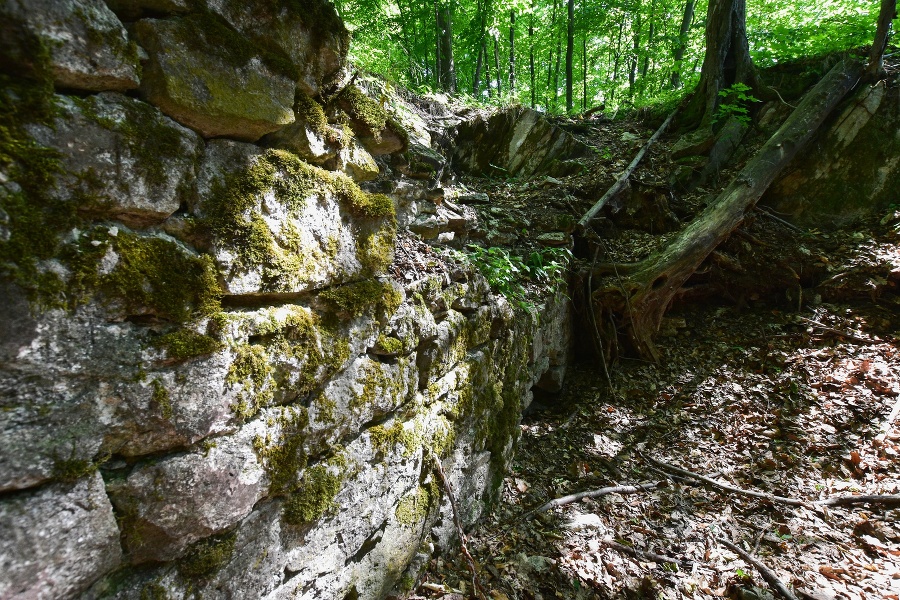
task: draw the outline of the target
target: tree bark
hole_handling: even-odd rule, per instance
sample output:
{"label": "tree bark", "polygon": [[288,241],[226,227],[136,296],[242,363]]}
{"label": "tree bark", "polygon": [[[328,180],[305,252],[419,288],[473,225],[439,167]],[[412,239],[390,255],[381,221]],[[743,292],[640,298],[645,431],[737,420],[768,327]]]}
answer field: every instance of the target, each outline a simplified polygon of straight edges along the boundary
{"label": "tree bark", "polygon": [[498,100],[502,94],[502,72],[500,68],[499,55],[499,35],[494,35],[494,51],[495,71],[497,87]]}
{"label": "tree bark", "polygon": [[536,104],[536,88],[535,65],[534,42],[534,20],[535,0],[532,0],[532,9],[530,17],[529,30],[529,42],[530,50],[529,50],[531,99],[531,108],[535,108]]}
{"label": "tree bark", "polygon": [[896,0],[882,0],[877,26],[875,38],[870,53],[865,75],[868,79],[873,80],[880,78],[883,74],[883,57],[887,44],[889,31],[891,27],[892,20],[897,18],[896,5]]}
{"label": "tree bark", "polygon": [[701,77],[694,95],[683,114],[682,125],[705,127],[711,127],[719,104],[719,91],[736,83],[742,83],[750,87],[758,98],[769,97],[761,88],[756,71],[750,56],[746,32],[746,0],[711,0],[708,9],[706,29],[706,52],[701,71]]}
{"label": "tree bark", "polygon": [[448,5],[438,9],[438,28],[440,36],[441,78],[442,90],[453,93],[457,92],[455,67],[454,63],[452,42],[453,42],[452,24],[451,7]]}
{"label": "tree bark", "polygon": [[510,48],[509,71],[509,84],[511,93],[515,93],[515,44],[514,40],[515,24],[515,9],[510,9],[510,23],[509,34]]}
{"label": "tree bark", "polygon": [[597,322],[608,322],[611,316],[626,333],[631,349],[647,359],[658,360],[659,356],[652,339],[671,301],[682,286],[710,254],[742,221],[771,183],[801,149],[805,147],[826,117],[853,87],[861,74],[862,66],[849,60],[838,64],[809,92],[787,120],[748,163],[725,190],[663,251],[639,263],[627,266],[632,273],[621,288],[615,282],[593,292],[594,310],[598,312]]}
{"label": "tree bark", "polygon": [[695,0],[686,0],[685,7],[681,24],[678,40],[675,47],[674,56],[674,67],[671,76],[671,85],[672,89],[678,89],[682,86],[681,81],[682,63],[686,47],[691,24],[693,19],[694,13]]}
{"label": "tree bark", "polygon": [[574,77],[573,72],[574,38],[574,0],[567,0],[567,34],[566,57],[566,112],[571,113],[573,109],[573,81]]}

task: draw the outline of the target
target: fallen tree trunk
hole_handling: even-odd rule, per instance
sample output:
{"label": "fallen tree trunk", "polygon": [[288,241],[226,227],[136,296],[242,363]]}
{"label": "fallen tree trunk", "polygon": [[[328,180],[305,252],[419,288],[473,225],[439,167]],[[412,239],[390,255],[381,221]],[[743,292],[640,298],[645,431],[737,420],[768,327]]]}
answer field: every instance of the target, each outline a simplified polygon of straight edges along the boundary
{"label": "fallen tree trunk", "polygon": [[666,119],[637,154],[632,161],[618,179],[596,203],[582,216],[577,225],[578,231],[583,231],[598,214],[607,203],[625,190],[629,183],[629,179],[641,161],[648,150],[659,138],[666,130],[678,112],[677,107]]}
{"label": "fallen tree trunk", "polygon": [[658,353],[652,339],[672,299],[687,280],[720,243],[724,241],[743,220],[769,186],[800,150],[806,146],[824,120],[859,80],[862,66],[854,61],[846,60],[839,63],[809,92],[787,120],[747,164],[731,183],[666,249],[635,265],[628,279],[621,283],[613,282],[592,292],[594,310],[600,312],[598,320],[608,320],[611,313],[615,321],[624,332],[633,351],[645,358],[658,360]]}

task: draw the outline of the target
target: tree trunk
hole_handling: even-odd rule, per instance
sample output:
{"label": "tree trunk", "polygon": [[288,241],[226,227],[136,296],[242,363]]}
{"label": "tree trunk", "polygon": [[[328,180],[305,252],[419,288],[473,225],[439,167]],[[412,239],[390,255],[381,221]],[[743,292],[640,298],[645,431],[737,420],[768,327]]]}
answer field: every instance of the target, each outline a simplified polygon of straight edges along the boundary
{"label": "tree trunk", "polygon": [[499,35],[494,35],[494,47],[495,71],[497,87],[498,100],[502,94],[502,73],[500,68],[499,55]]}
{"label": "tree trunk", "polygon": [[694,13],[695,0],[686,0],[685,6],[678,39],[676,43],[674,54],[674,67],[671,76],[671,85],[672,89],[679,89],[681,85],[682,62],[687,44],[690,27],[693,19]]}
{"label": "tree trunk", "polygon": [[509,33],[510,49],[509,72],[509,84],[511,93],[515,93],[515,47],[514,43],[515,19],[515,9],[510,9],[510,24]]}
{"label": "tree trunk", "polygon": [[441,63],[441,86],[444,91],[456,93],[456,78],[452,43],[453,39],[451,10],[449,5],[439,8],[438,13],[438,26]]}
{"label": "tree trunk", "polygon": [[529,44],[530,48],[529,53],[530,84],[531,92],[531,108],[535,108],[536,104],[536,89],[535,66],[534,39],[534,18],[535,0],[532,0],[532,11],[530,16],[529,31]]}
{"label": "tree trunk", "polygon": [[574,0],[568,0],[567,5],[567,34],[566,57],[566,109],[567,113],[571,113],[573,108],[573,66],[574,44]]}
{"label": "tree trunk", "polygon": [[747,84],[758,98],[769,97],[761,88],[756,71],[749,53],[749,48],[746,33],[746,7],[745,0],[710,0],[706,28],[706,53],[701,71],[701,77],[696,90],[681,119],[682,126],[698,125],[702,128],[711,127],[719,104],[719,91],[736,83]]}
{"label": "tree trunk", "polygon": [[642,24],[641,13],[641,3],[638,1],[634,23],[633,42],[633,51],[630,64],[629,73],[629,97],[633,98],[635,91],[635,87],[639,62],[640,44],[640,37]]}
{"label": "tree trunk", "polygon": [[896,5],[896,0],[882,0],[877,26],[875,38],[870,53],[865,75],[868,79],[873,80],[880,78],[883,74],[883,56],[887,45],[889,32],[892,24],[892,20],[897,18]]}
{"label": "tree trunk", "polygon": [[582,106],[582,112],[586,111],[587,107],[588,85],[587,81],[588,75],[587,56],[586,39],[586,35],[585,34],[582,39],[582,69],[583,83]]}
{"label": "tree trunk", "polygon": [[555,64],[553,88],[553,108],[556,109],[558,102],[559,78],[561,61],[562,51],[562,43],[559,30],[556,33],[557,38],[556,59]]}
{"label": "tree trunk", "polygon": [[[546,105],[549,111],[551,104],[550,92],[553,81],[553,49],[552,45],[553,39],[557,34],[557,11],[559,0],[554,0],[551,21],[550,32],[551,38],[548,45],[549,47],[547,65]],[[556,93],[554,90],[553,103],[555,107],[555,99]]]}
{"label": "tree trunk", "polygon": [[492,83],[490,68],[490,61],[487,55],[486,38],[482,44],[482,48],[481,52],[485,58],[484,62],[485,80],[487,83],[487,87],[488,99],[491,99],[493,95],[492,86],[491,81]]}
{"label": "tree trunk", "polygon": [[[650,59],[650,53],[652,49],[656,31],[655,30],[656,0],[652,1],[649,22],[649,31],[641,68],[641,76],[645,80],[648,74]],[[641,85],[643,89],[645,86]]]}
{"label": "tree trunk", "polygon": [[643,357],[656,360],[659,356],[652,339],[671,301],[680,288],[712,252],[743,220],[772,182],[798,152],[805,147],[823,121],[852,88],[861,73],[861,65],[847,60],[838,64],[809,92],[787,120],[747,164],[724,191],[663,251],[639,263],[622,266],[618,273],[632,273],[622,287],[615,281],[593,293],[596,322],[605,323],[612,317],[625,332],[633,350]]}
{"label": "tree trunk", "polygon": [[612,79],[613,87],[610,93],[610,101],[615,97],[615,84],[618,80],[619,69],[621,57],[621,50],[625,19],[623,18],[619,24],[619,31],[614,56],[612,75]]}

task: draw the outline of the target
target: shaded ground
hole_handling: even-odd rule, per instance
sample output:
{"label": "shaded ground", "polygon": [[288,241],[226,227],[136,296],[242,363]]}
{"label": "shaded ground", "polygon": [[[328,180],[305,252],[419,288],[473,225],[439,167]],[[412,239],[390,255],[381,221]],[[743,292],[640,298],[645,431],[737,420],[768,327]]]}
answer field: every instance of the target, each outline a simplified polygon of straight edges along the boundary
{"label": "shaded ground", "polygon": [[[804,598],[900,599],[900,510],[868,504],[851,508],[782,505],[697,485],[655,469],[648,456],[743,488],[812,501],[840,494],[900,494],[900,295],[900,211],[880,215],[843,232],[798,231],[764,210],[755,212],[694,276],[665,321],[659,345],[663,358],[658,366],[619,357],[607,383],[599,362],[584,363],[571,374],[560,398],[539,397],[523,423],[518,455],[496,512],[472,531],[468,546],[477,561],[479,580],[491,598],[766,598],[772,596],[755,570],[714,538],[730,539],[767,565]],[[527,182],[465,179],[466,185],[490,193],[491,207],[478,207],[481,222],[508,236],[507,243],[524,247],[534,243],[534,231],[565,230],[557,213],[577,218],[609,185],[653,129],[640,123],[618,122],[590,126],[583,135],[597,150],[583,175]],[[686,223],[715,193],[714,182],[684,195],[669,191],[667,181],[672,169],[666,154],[669,139],[656,148],[636,175],[643,214],[657,206],[664,220],[631,220],[626,209],[596,225],[606,241],[604,261],[635,261],[667,243],[672,234],[657,229],[671,214]],[[413,598],[458,598],[472,595],[472,577],[461,557],[459,562],[435,560]],[[528,511],[556,497],[594,488],[660,481],[658,488],[631,495],[612,494],[523,518]],[[678,565],[636,556],[620,546],[672,558]],[[760,141],[749,139],[747,156]]]}

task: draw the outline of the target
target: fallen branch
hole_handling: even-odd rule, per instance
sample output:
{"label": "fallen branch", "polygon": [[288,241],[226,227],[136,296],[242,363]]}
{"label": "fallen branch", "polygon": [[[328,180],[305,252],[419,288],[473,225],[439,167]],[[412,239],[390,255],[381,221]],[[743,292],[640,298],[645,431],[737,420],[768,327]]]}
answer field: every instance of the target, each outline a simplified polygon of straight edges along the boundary
{"label": "fallen branch", "polygon": [[685,563],[676,559],[631,547],[612,541],[601,541],[600,543],[605,546],[633,557],[639,560],[650,561],[660,563],[667,563],[672,564],[679,568],[683,568]]}
{"label": "fallen branch", "polygon": [[638,493],[664,485],[665,481],[660,481],[643,484],[605,487],[598,489],[576,493],[552,500],[531,511],[527,516],[543,512],[551,509],[556,508],[588,498],[595,498],[614,493],[625,494],[629,494]]}
{"label": "fallen branch", "polygon": [[771,588],[776,591],[788,600],[798,600],[797,596],[776,576],[774,572],[767,567],[760,561],[736,545],[722,538],[716,538],[716,540],[738,555],[745,561],[752,565]]}
{"label": "fallen branch", "polygon": [[679,105],[666,119],[641,149],[618,179],[596,203],[582,216],[577,225],[578,231],[583,231],[609,201],[623,191],[626,187],[630,177],[637,167],[650,147],[655,143],[668,127],[674,118],[680,107]]}
{"label": "fallen branch", "polygon": [[824,331],[844,338],[856,342],[869,345],[874,345],[883,343],[883,340],[874,340],[860,337],[853,334],[832,328],[819,322],[803,317],[799,317],[804,321],[808,322],[816,328]]}
{"label": "fallen branch", "polygon": [[643,454],[643,459],[652,464],[667,471],[703,482],[710,486],[736,494],[765,500],[770,502],[796,506],[845,506],[861,504],[870,504],[888,507],[900,506],[900,495],[846,495],[833,497],[815,501],[809,501],[793,498],[778,496],[752,490],[747,490],[728,484],[720,482],[710,478],[676,466],[658,460]]}
{"label": "fallen branch", "polygon": [[447,494],[452,509],[453,519],[458,534],[460,538],[462,552],[472,577],[473,592],[476,597],[486,598],[483,587],[479,579],[475,562],[467,547],[467,539],[460,519],[457,505],[453,491],[450,483],[446,476],[439,458],[433,451],[428,450],[434,463],[443,487]]}

